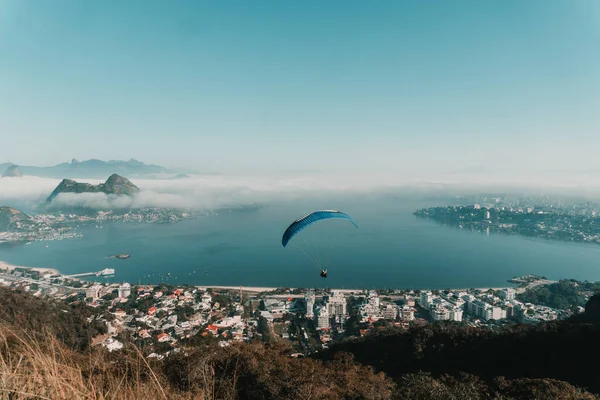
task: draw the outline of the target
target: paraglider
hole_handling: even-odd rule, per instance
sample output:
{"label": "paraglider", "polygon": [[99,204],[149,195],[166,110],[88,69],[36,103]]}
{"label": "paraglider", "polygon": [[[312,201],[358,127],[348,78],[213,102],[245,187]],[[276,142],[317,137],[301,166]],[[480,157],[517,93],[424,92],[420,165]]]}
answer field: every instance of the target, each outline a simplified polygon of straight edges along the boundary
{"label": "paraglider", "polygon": [[[309,226],[319,221],[334,219],[345,219],[349,221],[357,228],[359,227],[354,220],[348,214],[334,210],[320,210],[311,213],[293,222],[285,231],[282,237],[282,246],[285,248],[288,244],[296,235]],[[320,277],[327,278],[327,268],[320,268],[321,270]],[[310,258],[310,257],[301,247],[300,249]],[[313,260],[315,263],[320,264],[320,262]]]}

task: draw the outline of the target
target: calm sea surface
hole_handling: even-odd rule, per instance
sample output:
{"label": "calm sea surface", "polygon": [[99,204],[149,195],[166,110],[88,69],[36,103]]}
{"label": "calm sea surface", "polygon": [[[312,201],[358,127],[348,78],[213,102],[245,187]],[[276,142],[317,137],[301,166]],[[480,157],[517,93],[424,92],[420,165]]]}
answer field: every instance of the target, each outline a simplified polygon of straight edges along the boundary
{"label": "calm sea surface", "polygon": [[[137,224],[105,224],[100,228],[81,228],[84,238],[13,246],[0,246],[0,260],[23,266],[55,268],[66,274],[71,274],[113,268],[117,271],[111,282],[152,283],[162,282],[213,285],[361,288],[415,288],[490,287],[507,286],[506,280],[514,276],[528,274],[544,275],[550,279],[569,278],[584,280],[600,280],[600,246],[547,241],[466,231],[415,218],[412,213],[415,209],[445,203],[391,197],[356,196],[344,199],[274,203],[253,211],[227,211],[171,225]],[[351,214],[360,227],[356,229],[346,220],[331,220],[317,223],[298,234],[285,249],[281,244],[281,234],[292,221],[315,209],[337,209]],[[329,277],[325,280],[319,277],[319,265],[329,264]],[[107,255],[128,252],[132,257],[126,260],[108,259]]]}

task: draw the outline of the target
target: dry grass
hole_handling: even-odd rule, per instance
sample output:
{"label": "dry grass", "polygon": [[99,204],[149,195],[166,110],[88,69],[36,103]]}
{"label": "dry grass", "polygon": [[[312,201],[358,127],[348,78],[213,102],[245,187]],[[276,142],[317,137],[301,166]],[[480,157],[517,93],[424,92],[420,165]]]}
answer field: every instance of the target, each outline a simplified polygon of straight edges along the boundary
{"label": "dry grass", "polygon": [[65,348],[52,335],[48,335],[46,340],[38,340],[21,330],[17,331],[3,325],[0,329],[0,399],[116,399],[202,399],[204,396],[194,396],[190,393],[179,395],[169,390],[151,368],[139,351],[132,357],[128,355],[117,362],[102,350],[96,350],[86,356]]}
{"label": "dry grass", "polygon": [[289,349],[275,345],[249,344],[233,345],[224,349],[190,348],[187,354],[177,354],[157,363],[149,363],[137,347],[128,342],[118,353],[108,353],[105,349],[97,347],[84,352],[74,350],[64,345],[53,335],[0,323],[0,400],[35,399],[112,399],[139,400],[168,399],[225,400],[244,399],[325,400],[350,399],[380,400],[403,399],[505,400],[516,399],[571,399],[590,400],[599,398],[563,382],[543,379],[499,380],[491,386],[473,376],[459,379],[449,377],[436,378],[424,373],[405,375],[396,384],[382,373],[374,373],[371,368],[354,363],[349,353],[338,353],[330,363],[324,364],[318,360],[289,358]]}
{"label": "dry grass", "polygon": [[[180,355],[155,364],[148,363],[140,350],[131,343],[126,343],[125,348],[117,353],[108,353],[105,349],[97,347],[86,353],[76,351],[62,345],[53,334],[42,335],[38,332],[29,334],[27,330],[0,324],[0,399],[92,399],[96,400],[113,399],[214,399],[229,400],[251,398],[314,399],[332,400],[340,398],[373,399],[390,399],[393,385],[389,379],[380,376],[365,374],[352,367],[327,370],[319,361],[291,359],[276,349],[267,350],[263,345],[242,345],[216,351],[193,349],[187,356]],[[364,386],[377,388],[376,392],[365,391]]]}

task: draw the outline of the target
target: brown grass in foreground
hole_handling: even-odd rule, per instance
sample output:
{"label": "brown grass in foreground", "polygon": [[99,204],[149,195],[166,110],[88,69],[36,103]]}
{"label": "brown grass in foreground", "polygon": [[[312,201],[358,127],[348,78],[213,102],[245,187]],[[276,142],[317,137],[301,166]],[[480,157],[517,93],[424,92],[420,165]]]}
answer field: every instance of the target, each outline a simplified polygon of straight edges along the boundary
{"label": "brown grass in foreground", "polygon": [[109,353],[100,347],[84,353],[67,348],[51,335],[42,340],[35,338],[24,330],[5,325],[0,325],[0,399],[128,399],[199,399],[304,399],[362,399],[385,400],[410,399],[499,400],[522,399],[573,399],[590,400],[598,398],[561,381],[524,379],[513,381],[499,379],[491,386],[473,376],[433,378],[427,373],[406,374],[396,383],[382,373],[376,373],[369,367],[355,363],[349,353],[340,353],[331,361],[325,364],[317,360],[289,358],[287,348],[257,344],[244,344],[223,349],[189,349],[188,355],[178,354],[159,362],[149,364],[134,345],[129,343],[122,352]]}
{"label": "brown grass in foreground", "polygon": [[[324,400],[348,399],[389,400],[409,399],[436,400],[550,400],[555,399],[592,400],[600,397],[567,383],[576,381],[540,378],[543,374],[546,359],[535,353],[533,343],[541,343],[544,351],[559,354],[552,340],[566,342],[574,358],[557,366],[562,371],[576,370],[590,377],[599,376],[595,363],[584,370],[578,365],[582,353],[591,358],[598,346],[597,328],[586,324],[547,324],[533,330],[523,328],[518,337],[507,333],[488,338],[480,331],[467,332],[442,325],[412,331],[407,335],[384,336],[336,347],[327,353],[325,359],[289,357],[292,349],[285,344],[239,343],[221,349],[210,341],[194,341],[184,344],[184,350],[159,361],[148,361],[126,334],[119,338],[126,346],[113,354],[101,347],[91,346],[92,338],[106,333],[105,324],[94,320],[88,322],[94,311],[83,306],[50,301],[0,287],[0,399],[124,399],[273,400],[281,399]],[[525,370],[509,379],[503,378],[502,370],[494,371],[471,367],[471,374],[461,373],[472,365],[464,362],[485,354],[492,367],[502,358],[493,351],[499,340],[506,342],[515,354],[530,354],[533,374]],[[451,352],[462,343],[476,350]],[[527,338],[525,349],[514,348]],[[592,387],[589,378],[582,386]],[[511,370],[520,366],[521,364],[511,364]]]}
{"label": "brown grass in foreground", "polygon": [[[0,329],[0,399],[9,399],[144,399],[168,398],[173,399],[200,399],[204,397],[179,396],[172,392],[167,395],[164,384],[140,355],[135,359],[129,358],[117,363],[114,358],[102,351],[95,351],[87,356],[73,351],[60,344],[52,335],[48,335],[45,341],[36,340],[24,330],[15,331],[3,325]],[[120,364],[124,364],[127,368],[119,373]]]}
{"label": "brown grass in foreground", "polygon": [[42,341],[38,332],[33,336],[21,329],[3,325],[0,330],[0,399],[230,399],[335,399],[344,398],[367,399],[392,399],[394,391],[394,383],[382,373],[374,374],[371,369],[340,358],[328,368],[318,361],[307,359],[292,359],[287,356],[289,348],[269,348],[260,344],[235,346],[225,349],[191,349],[187,355],[175,355],[164,361],[150,365],[135,346],[129,343],[123,351],[111,354],[100,348],[96,348],[85,354],[69,349],[60,343],[49,333]]}

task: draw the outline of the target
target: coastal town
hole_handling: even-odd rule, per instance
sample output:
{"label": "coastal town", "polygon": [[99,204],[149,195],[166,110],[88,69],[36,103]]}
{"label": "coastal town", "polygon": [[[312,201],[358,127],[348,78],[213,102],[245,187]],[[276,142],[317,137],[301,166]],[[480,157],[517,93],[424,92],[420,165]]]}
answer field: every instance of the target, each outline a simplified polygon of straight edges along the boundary
{"label": "coastal town", "polygon": [[169,209],[148,208],[121,212],[113,211],[96,211],[78,214],[57,212],[36,214],[26,214],[8,207],[0,207],[0,220],[3,213],[10,217],[4,227],[0,224],[0,243],[8,243],[63,240],[83,237],[83,234],[76,228],[87,227],[102,228],[103,224],[110,223],[131,223],[170,224],[177,223],[187,219],[197,218],[202,215],[216,215],[217,211],[209,210],[204,212],[184,211]]}
{"label": "coastal town", "polygon": [[559,202],[550,202],[535,206],[523,205],[528,204],[521,201],[509,202],[496,198],[493,203],[487,203],[462,206],[431,207],[415,211],[414,215],[419,218],[429,219],[445,225],[480,232],[514,234],[523,236],[564,241],[593,243],[600,244],[600,225],[597,218],[600,207],[590,203],[577,206],[573,204],[566,205]]}
{"label": "coastal town", "polygon": [[7,242],[22,242],[43,241],[60,240],[76,238],[83,236],[77,232],[63,220],[53,215],[40,214],[34,215],[25,214],[20,211],[10,207],[0,207],[0,243]]}
{"label": "coastal town", "polygon": [[[213,340],[223,347],[235,342],[271,342],[288,341],[294,350],[293,356],[304,356],[327,348],[331,344],[346,338],[366,336],[387,328],[405,330],[412,326],[451,321],[483,329],[495,329],[503,325],[519,323],[535,323],[567,318],[585,310],[580,305],[559,309],[519,300],[519,296],[529,290],[557,283],[538,276],[516,277],[510,280],[519,286],[500,288],[444,290],[348,290],[314,289],[176,286],[163,284],[157,285],[132,285],[128,283],[102,283],[82,280],[73,276],[64,276],[55,270],[33,269],[0,264],[0,284],[66,303],[83,303],[98,311],[95,317],[107,325],[107,334],[94,338],[94,343],[115,352],[122,348],[125,338],[131,338],[147,350],[147,357],[161,359],[180,350],[186,341]],[[581,286],[579,293],[582,303],[588,300],[594,291]]]}
{"label": "coastal town", "polygon": [[229,207],[224,209],[209,209],[201,211],[193,210],[182,210],[167,208],[144,208],[132,210],[86,210],[78,212],[62,212],[58,211],[34,214],[36,213],[27,214],[10,207],[0,207],[0,243],[25,243],[37,241],[49,241],[79,238],[84,236],[77,228],[88,227],[102,228],[103,224],[118,223],[174,224],[186,220],[199,218],[205,216],[219,215],[219,213],[244,212],[253,211],[261,207],[254,204],[250,205]]}

